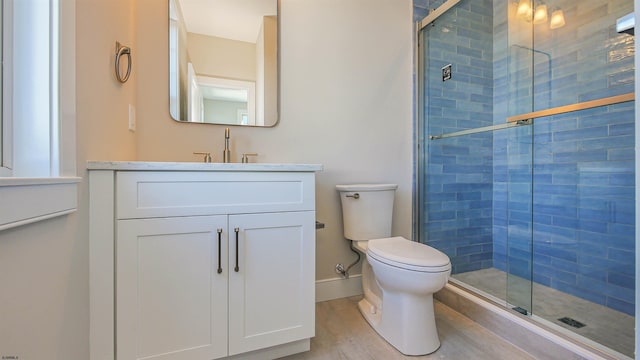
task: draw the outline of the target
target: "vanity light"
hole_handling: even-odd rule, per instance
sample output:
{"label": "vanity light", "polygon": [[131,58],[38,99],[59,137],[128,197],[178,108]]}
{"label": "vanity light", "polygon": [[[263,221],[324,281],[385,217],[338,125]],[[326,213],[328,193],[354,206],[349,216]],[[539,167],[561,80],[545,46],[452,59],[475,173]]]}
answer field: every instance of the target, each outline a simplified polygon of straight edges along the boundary
{"label": "vanity light", "polygon": [[564,26],[565,24],[565,20],[564,16],[563,11],[562,9],[555,9],[552,13],[550,23],[550,29],[556,29]]}
{"label": "vanity light", "polygon": [[539,24],[544,23],[547,21],[548,17],[548,9],[546,4],[541,3],[535,8],[535,12],[533,18],[533,24]]}

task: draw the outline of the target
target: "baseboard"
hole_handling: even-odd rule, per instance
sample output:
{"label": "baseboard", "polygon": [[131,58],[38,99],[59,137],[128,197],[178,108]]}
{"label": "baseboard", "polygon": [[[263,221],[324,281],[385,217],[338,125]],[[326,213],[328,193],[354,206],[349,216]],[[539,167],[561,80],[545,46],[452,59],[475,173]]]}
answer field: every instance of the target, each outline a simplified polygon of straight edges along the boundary
{"label": "baseboard", "polygon": [[310,338],[301,340],[272,347],[253,351],[224,358],[226,360],[252,360],[277,359],[294,354],[310,351]]}
{"label": "baseboard", "polygon": [[362,276],[359,274],[353,275],[346,279],[342,278],[336,278],[320,280],[316,280],[316,302],[319,302],[342,298],[359,295],[363,295],[362,284]]}

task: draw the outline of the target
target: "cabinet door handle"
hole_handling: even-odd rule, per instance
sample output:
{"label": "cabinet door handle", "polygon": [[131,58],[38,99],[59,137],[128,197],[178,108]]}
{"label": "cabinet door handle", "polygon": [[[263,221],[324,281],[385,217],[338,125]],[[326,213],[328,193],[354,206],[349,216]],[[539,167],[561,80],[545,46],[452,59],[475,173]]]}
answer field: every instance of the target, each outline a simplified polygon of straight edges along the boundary
{"label": "cabinet door handle", "polygon": [[239,230],[241,230],[237,227],[234,229],[235,233],[235,242],[236,246],[235,257],[235,261],[236,265],[234,269],[236,271],[234,272],[239,272]]}
{"label": "cabinet door handle", "polygon": [[221,229],[217,229],[218,237],[218,265],[217,272],[218,274],[222,273],[221,260],[221,246],[222,240],[221,238],[223,230]]}

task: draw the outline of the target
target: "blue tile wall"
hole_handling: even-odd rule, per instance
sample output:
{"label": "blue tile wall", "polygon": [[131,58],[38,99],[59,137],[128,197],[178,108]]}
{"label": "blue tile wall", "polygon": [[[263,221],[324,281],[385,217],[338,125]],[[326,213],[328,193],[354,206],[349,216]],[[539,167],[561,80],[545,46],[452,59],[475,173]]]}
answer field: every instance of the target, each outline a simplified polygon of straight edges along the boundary
{"label": "blue tile wall", "polygon": [[[634,314],[635,270],[635,214],[634,103],[630,102],[538,119],[530,126],[437,140],[425,140],[424,175],[422,182],[424,198],[421,241],[440,249],[452,258],[454,273],[494,267],[629,314]],[[423,48],[426,56],[425,137],[432,135],[503,123],[507,117],[521,113],[633,92],[633,37],[615,32],[615,19],[634,10],[631,0],[560,1],[555,5],[563,8],[566,20],[565,27],[553,30],[544,25],[522,24],[518,18],[507,16],[513,2],[464,0],[433,24]],[[414,20],[419,20],[445,1],[414,0]],[[442,83],[441,68],[452,63],[452,79]]]}

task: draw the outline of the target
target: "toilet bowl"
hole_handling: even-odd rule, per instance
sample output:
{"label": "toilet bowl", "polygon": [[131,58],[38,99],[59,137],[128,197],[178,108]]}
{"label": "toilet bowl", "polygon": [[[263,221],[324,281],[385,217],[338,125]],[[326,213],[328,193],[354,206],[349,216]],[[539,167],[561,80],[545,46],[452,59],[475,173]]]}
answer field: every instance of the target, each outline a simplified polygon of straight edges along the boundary
{"label": "toilet bowl", "polygon": [[390,237],[394,191],[398,187],[393,184],[361,184],[359,185],[337,185],[342,205],[345,237],[354,242],[354,248],[364,255],[362,280],[364,297],[358,304],[359,310],[372,328],[388,342],[405,355],[424,355],[436,351],[440,345],[436,327],[433,305],[433,293],[442,289],[447,282],[451,271],[450,260],[445,254],[429,246],[400,237]]}

